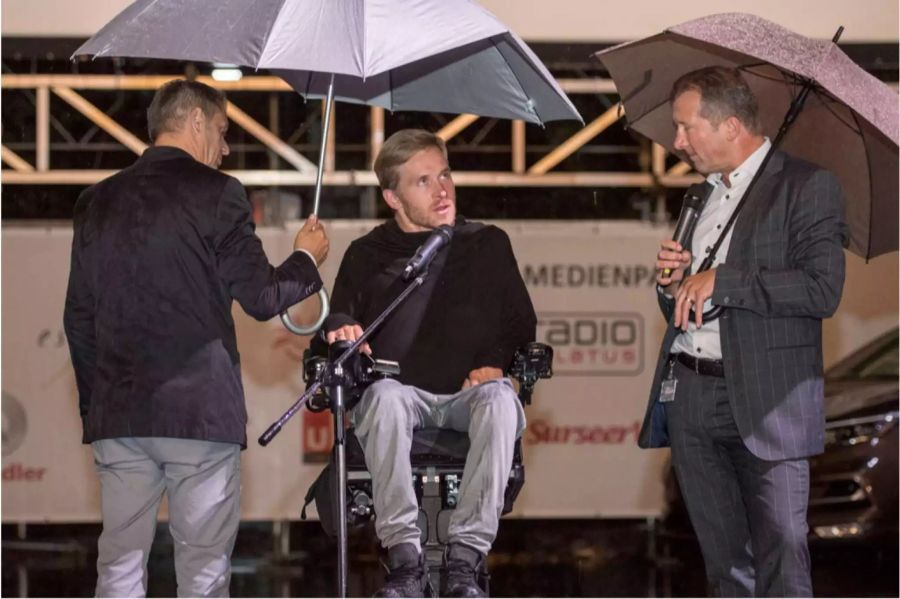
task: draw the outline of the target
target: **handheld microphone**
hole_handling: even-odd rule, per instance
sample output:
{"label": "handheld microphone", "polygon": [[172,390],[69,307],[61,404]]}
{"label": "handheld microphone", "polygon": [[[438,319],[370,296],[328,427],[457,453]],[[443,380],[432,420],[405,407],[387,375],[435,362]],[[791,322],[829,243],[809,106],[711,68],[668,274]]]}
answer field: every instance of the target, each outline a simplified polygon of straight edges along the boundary
{"label": "handheld microphone", "polygon": [[430,264],[436,255],[445,245],[449,244],[453,234],[453,228],[449,225],[441,225],[435,229],[427,239],[416,251],[414,255],[405,266],[402,275],[403,281],[408,281],[417,276]]}
{"label": "handheld microphone", "polygon": [[[672,240],[676,242],[684,248],[685,244],[691,239],[700,214],[713,189],[712,185],[706,182],[690,185],[685,194],[682,207]],[[662,275],[667,276],[671,274],[671,269],[665,268]]]}

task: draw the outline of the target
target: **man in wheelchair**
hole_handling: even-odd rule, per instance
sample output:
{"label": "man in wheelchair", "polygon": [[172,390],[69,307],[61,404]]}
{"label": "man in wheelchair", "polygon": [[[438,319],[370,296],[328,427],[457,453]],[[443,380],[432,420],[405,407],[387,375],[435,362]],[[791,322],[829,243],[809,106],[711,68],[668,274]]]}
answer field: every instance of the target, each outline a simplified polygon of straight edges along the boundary
{"label": "man in wheelchair", "polygon": [[477,597],[485,595],[474,579],[495,539],[513,458],[514,444],[525,428],[525,415],[512,383],[503,373],[511,365],[516,349],[535,339],[536,317],[507,235],[499,228],[465,220],[456,214],[455,189],[443,140],[424,130],[401,130],[384,142],[374,166],[384,199],[395,216],[351,244],[342,261],[332,294],[332,312],[312,346],[320,354],[325,344],[355,339],[406,286],[399,275],[415,251],[439,225],[453,225],[452,242],[435,256],[423,285],[388,319],[362,350],[401,364],[399,380],[382,379],[369,386],[349,414],[372,478],[377,535],[388,553],[389,574],[377,597],[423,597],[428,579],[417,525],[418,509],[409,456],[414,430],[427,427],[447,428],[468,433],[470,441],[458,503],[450,519],[442,597]]}

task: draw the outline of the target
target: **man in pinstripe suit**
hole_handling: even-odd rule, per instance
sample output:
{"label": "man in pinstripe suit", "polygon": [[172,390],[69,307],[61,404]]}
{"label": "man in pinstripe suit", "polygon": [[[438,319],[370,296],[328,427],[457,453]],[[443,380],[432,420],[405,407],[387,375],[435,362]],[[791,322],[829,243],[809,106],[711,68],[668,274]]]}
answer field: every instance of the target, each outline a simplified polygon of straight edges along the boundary
{"label": "man in pinstripe suit", "polygon": [[[809,456],[822,452],[824,435],[821,321],[836,311],[843,287],[846,231],[840,188],[833,174],[778,151],[769,160],[709,270],[691,275],[718,238],[771,145],[760,129],[756,98],[737,70],[712,66],[686,75],[675,83],[671,96],[676,137],[675,144],[714,187],[699,220],[692,241],[685,247],[665,240],[657,257],[659,303],[668,322],[639,443],[643,447],[671,446],[675,471],[700,543],[712,594],[719,596],[808,596],[812,595],[806,516],[809,487]],[[714,304],[726,307],[720,319],[703,323],[702,313]],[[692,307],[699,307],[694,318],[688,317]]]}

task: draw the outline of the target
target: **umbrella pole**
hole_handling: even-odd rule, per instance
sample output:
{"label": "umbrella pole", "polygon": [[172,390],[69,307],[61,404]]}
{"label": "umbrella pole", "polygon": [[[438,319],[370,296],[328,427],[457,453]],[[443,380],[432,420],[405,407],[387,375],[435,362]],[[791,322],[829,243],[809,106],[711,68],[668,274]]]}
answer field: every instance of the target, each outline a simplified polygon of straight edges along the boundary
{"label": "umbrella pole", "polygon": [[[331,74],[326,100],[326,107],[323,126],[323,137],[321,142],[314,198],[314,204],[312,214],[318,215],[322,186],[325,156],[330,125],[333,102],[334,74]],[[279,315],[285,327],[296,335],[311,335],[321,328],[330,311],[329,297],[324,287],[318,291],[321,306],[319,316],[315,322],[308,326],[301,326],[294,323],[286,310]]]}
{"label": "umbrella pole", "polygon": [[716,254],[734,223],[765,169],[770,159],[780,146],[784,137],[801,111],[808,95],[814,86],[814,82],[810,80],[805,80],[800,92],[793,100],[769,149],[742,197],[723,229],[719,237],[698,269],[698,273],[709,269],[715,260]]}
{"label": "umbrella pole", "polygon": [[[775,151],[779,148],[784,137],[801,111],[810,92],[815,84],[812,80],[806,79],[799,93],[792,101],[769,150],[760,165],[742,197],[723,229],[719,237],[696,272],[700,273],[710,269],[725,238],[733,226],[747,199],[751,194],[757,182]],[[705,322],[713,320],[719,317],[724,308],[723,306],[716,306],[702,314]],[[831,42],[837,43],[842,34],[844,28],[840,25]],[[688,318],[693,321],[695,313],[692,309]]]}
{"label": "umbrella pole", "polygon": [[324,120],[322,134],[323,136],[321,141],[314,198],[314,204],[312,213],[318,216],[323,178],[324,165],[333,104],[334,88],[334,74],[331,73],[326,99]]}
{"label": "umbrella pole", "polygon": [[[716,254],[728,232],[732,227],[761,174],[763,173],[771,157],[779,147],[784,137],[801,111],[810,92],[815,85],[814,81],[805,78],[799,94],[793,99],[771,146],[742,197],[724,228],[718,239],[705,259],[700,266],[697,272],[708,270],[712,265]],[[832,42],[836,44],[841,37],[844,27],[840,26],[833,37]]]}

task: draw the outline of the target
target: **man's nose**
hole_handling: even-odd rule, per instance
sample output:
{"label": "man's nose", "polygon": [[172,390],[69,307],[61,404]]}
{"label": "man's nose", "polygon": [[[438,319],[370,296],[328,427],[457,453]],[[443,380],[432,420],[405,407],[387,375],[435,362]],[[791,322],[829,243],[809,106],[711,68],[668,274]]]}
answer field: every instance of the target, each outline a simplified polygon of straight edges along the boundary
{"label": "man's nose", "polygon": [[676,134],[674,142],[674,148],[679,150],[683,150],[686,146],[684,135],[680,130]]}
{"label": "man's nose", "polygon": [[228,144],[228,143],[223,141],[222,148],[222,155],[227,157],[230,153],[230,148]]}

